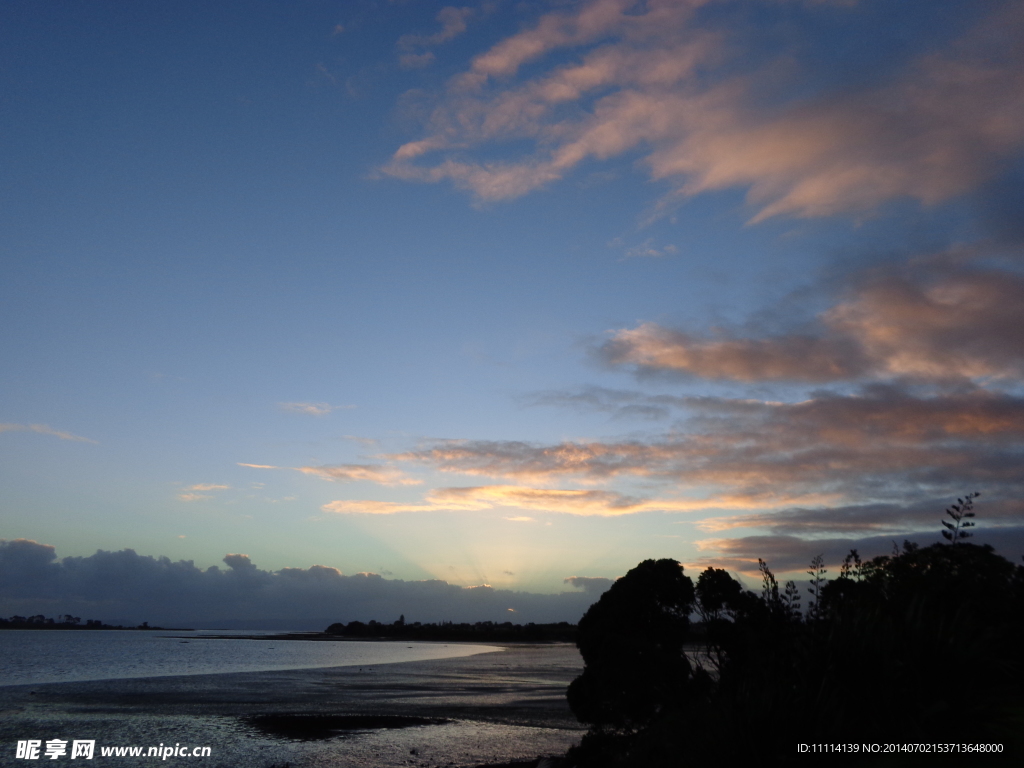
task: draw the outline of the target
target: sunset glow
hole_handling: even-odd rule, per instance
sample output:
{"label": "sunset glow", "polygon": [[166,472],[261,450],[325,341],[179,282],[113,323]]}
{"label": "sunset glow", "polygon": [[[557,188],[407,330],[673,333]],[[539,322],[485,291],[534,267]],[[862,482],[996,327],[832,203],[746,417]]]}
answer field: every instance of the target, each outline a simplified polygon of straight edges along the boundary
{"label": "sunset glow", "polygon": [[[211,586],[261,579],[287,604],[335,589],[413,598],[432,622],[442,586],[479,589],[460,604],[483,615],[577,619],[591,583],[606,585],[645,558],[675,558],[692,570],[711,564],[750,574],[762,557],[780,574],[800,573],[817,553],[834,565],[854,546],[866,557],[888,552],[896,540],[937,541],[944,507],[978,490],[976,539],[1015,561],[1024,550],[1024,5],[996,0],[895,4],[879,0],[588,0],[532,3],[316,2],[65,5],[59,15],[32,3],[10,8],[2,30],[5,80],[0,373],[0,572],[18,576],[0,611],[27,610],[45,568],[103,569],[97,549],[132,567]],[[113,600],[99,574],[74,600]]]}

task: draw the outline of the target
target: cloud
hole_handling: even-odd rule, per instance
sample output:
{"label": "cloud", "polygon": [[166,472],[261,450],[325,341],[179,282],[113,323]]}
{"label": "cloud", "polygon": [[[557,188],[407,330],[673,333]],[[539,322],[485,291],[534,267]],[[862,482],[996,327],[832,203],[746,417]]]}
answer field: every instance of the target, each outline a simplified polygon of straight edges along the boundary
{"label": "cloud", "polygon": [[1020,377],[1024,372],[1024,277],[1017,271],[931,264],[927,269],[919,266],[887,267],[852,276],[845,296],[817,318],[807,333],[752,338],[724,331],[716,337],[702,337],[648,323],[617,331],[598,353],[608,364],[633,366],[639,371],[671,371],[711,379],[728,379],[748,382],[789,380],[821,383],[872,377],[912,377],[938,379],[956,377]]}
{"label": "cloud", "polygon": [[[707,531],[718,532],[742,528],[763,528],[777,535],[817,536],[828,535],[862,535],[884,533],[908,533],[912,531],[937,531],[939,519],[944,517],[943,512],[952,502],[951,497],[926,499],[909,505],[897,504],[868,504],[814,509],[800,508],[748,515],[712,518],[699,522],[698,527]],[[1024,500],[1004,498],[993,502],[981,502],[986,528],[1024,526]]]}
{"label": "cloud", "polygon": [[[774,497],[770,499],[764,493],[757,500],[747,496],[723,494],[712,497],[688,498],[637,498],[612,491],[592,490],[535,488],[517,485],[491,485],[487,486],[437,488],[428,493],[422,503],[406,503],[371,500],[336,500],[323,505],[323,511],[341,514],[392,514],[412,512],[479,511],[510,507],[519,509],[584,516],[612,517],[647,512],[684,512],[720,508],[733,509],[785,505],[792,499]],[[520,522],[533,521],[529,516],[515,516],[504,519]]]}
{"label": "cloud", "polygon": [[640,392],[624,390],[617,390],[596,386],[587,386],[575,391],[548,390],[532,393],[520,398],[520,403],[527,407],[546,406],[569,408],[582,412],[594,411],[611,413],[614,417],[629,418],[641,418],[651,420],[662,420],[668,418],[674,408],[689,408],[690,402],[686,397],[667,395],[651,395]]}
{"label": "cloud", "polygon": [[446,6],[437,13],[436,20],[442,24],[442,29],[431,35],[403,35],[397,42],[398,48],[409,49],[417,47],[438,45],[449,41],[462,34],[467,29],[467,20],[474,15],[474,9],[467,7],[458,8],[451,6]]}
{"label": "cloud", "polygon": [[415,485],[422,484],[421,480],[409,477],[400,470],[389,466],[380,466],[348,464],[346,465],[333,465],[298,467],[294,469],[302,473],[319,477],[326,480],[342,482],[367,481],[383,485]]}
{"label": "cloud", "polygon": [[244,463],[239,462],[237,466],[262,469],[289,469],[335,482],[349,482],[366,481],[388,486],[401,485],[418,485],[423,481],[408,476],[398,468],[384,465],[363,465],[353,464],[292,467]]}
{"label": "cloud", "polygon": [[413,34],[403,35],[397,42],[396,47],[402,52],[399,58],[400,65],[405,68],[420,68],[428,66],[434,62],[435,56],[433,52],[427,51],[416,53],[416,49],[440,45],[450,41],[465,32],[468,20],[476,12],[470,7],[457,8],[452,6],[446,6],[437,13],[436,20],[442,24],[440,31],[430,35],[421,35]]}
{"label": "cloud", "polygon": [[624,258],[660,258],[671,255],[675,255],[679,250],[674,244],[667,244],[660,247],[656,246],[652,238],[649,238],[641,244],[624,250]]}
{"label": "cloud", "polygon": [[251,561],[248,555],[244,554],[229,554],[223,558],[223,562],[235,571],[239,573],[246,572],[255,572],[255,566]]}
{"label": "cloud", "polygon": [[[674,432],[646,440],[566,442],[548,445],[511,441],[447,441],[415,451],[390,456],[391,460],[423,463],[445,472],[529,481],[563,479],[602,482],[631,477],[668,484],[679,494],[694,494],[716,507],[776,508],[790,506],[903,501],[907,494],[953,495],[977,488],[996,498],[1024,492],[1019,466],[1024,444],[1024,398],[980,389],[923,396],[897,386],[871,385],[852,395],[822,392],[796,403],[702,397],[687,398],[691,413],[686,432]],[[629,509],[631,501],[617,505]]]}
{"label": "cloud", "polygon": [[351,405],[339,406],[331,405],[327,403],[317,402],[283,402],[278,404],[281,409],[292,412],[315,416],[325,416],[338,409],[351,409],[355,407]]}
{"label": "cloud", "polygon": [[[778,215],[810,217],[872,210],[886,201],[908,197],[929,205],[963,194],[989,179],[1024,143],[1023,10],[1011,2],[942,49],[936,49],[879,82],[794,98],[794,85],[805,74],[787,49],[766,60],[753,56],[739,40],[742,31],[705,28],[695,14],[704,0],[646,3],[635,0],[591,0],[571,10],[543,14],[535,25],[492,46],[455,79],[429,121],[427,137],[401,146],[383,171],[399,178],[428,182],[450,181],[488,201],[515,198],[564,177],[582,163],[640,152],[652,178],[668,182],[676,199],[733,187],[745,188],[757,222]],[[532,153],[505,161],[483,162],[472,159],[473,148],[495,149],[514,141],[531,142]],[[517,81],[522,65],[539,74]],[[787,23],[800,24],[800,16],[789,14]],[[567,49],[577,58],[564,64]]]}
{"label": "cloud", "polygon": [[371,447],[377,445],[378,441],[376,439],[357,436],[349,435],[342,435],[342,438],[348,440],[352,441],[364,446]]}
{"label": "cloud", "polygon": [[[826,538],[808,539],[795,536],[751,536],[729,539],[716,539],[697,542],[700,549],[711,554],[699,560],[698,567],[719,567],[754,575],[758,570],[757,558],[763,558],[775,573],[804,572],[813,557],[821,554],[831,571],[830,576],[836,573],[841,562],[851,549],[856,549],[863,560],[891,553],[895,547],[901,547],[906,538],[922,546],[941,541],[936,524],[933,535],[926,537],[917,533],[881,535],[855,538]],[[970,543],[993,545],[997,552],[1011,560],[1017,560],[1024,551],[1024,526],[989,531],[978,528]]]}
{"label": "cloud", "polygon": [[569,584],[572,586],[596,597],[608,590],[615,581],[607,578],[571,576],[564,579],[562,583]]}
{"label": "cloud", "polygon": [[83,437],[64,431],[56,430],[44,424],[32,424],[0,423],[0,433],[5,432],[16,432],[25,431],[58,437],[59,439],[71,441],[86,442],[96,444],[98,441]]}
{"label": "cloud", "polygon": [[645,323],[633,329],[618,330],[599,352],[611,365],[632,365],[644,371],[681,371],[705,378],[747,381],[791,379],[815,382],[825,382],[857,377],[868,372],[869,368],[858,347],[850,341],[791,335],[779,338],[757,339],[700,339],[680,331],[667,329],[652,323]]}
{"label": "cloud", "polygon": [[433,52],[428,51],[421,54],[408,53],[400,56],[399,61],[400,65],[404,68],[411,69],[423,68],[428,66],[434,62],[436,58]]}
{"label": "cloud", "polygon": [[114,552],[99,550],[92,556],[58,558],[54,547],[23,539],[0,542],[0,615],[70,614],[107,621],[137,624],[143,621],[170,626],[322,629],[335,621],[391,621],[404,614],[408,621],[504,621],[510,605],[524,622],[577,621],[593,600],[593,594],[572,592],[546,595],[483,587],[465,588],[438,580],[404,581],[367,573],[346,576],[337,568],[321,565],[268,571],[260,569],[247,554],[230,554],[224,557],[225,568],[198,569],[192,561],[178,561],[141,555],[130,549]]}
{"label": "cloud", "polygon": [[336,500],[325,504],[320,508],[324,511],[339,514],[363,514],[384,515],[408,512],[433,511],[438,511],[446,508],[427,504],[406,503],[372,500]]}
{"label": "cloud", "polygon": [[178,499],[182,501],[189,502],[199,501],[212,498],[213,497],[203,492],[231,489],[231,485],[203,483],[187,487],[182,492],[178,494]]}
{"label": "cloud", "polygon": [[615,238],[608,243],[608,248],[622,249],[623,259],[638,258],[660,258],[678,253],[678,247],[672,244],[667,244],[663,246],[658,246],[653,238],[648,238],[641,244],[626,248],[624,241],[620,238]]}

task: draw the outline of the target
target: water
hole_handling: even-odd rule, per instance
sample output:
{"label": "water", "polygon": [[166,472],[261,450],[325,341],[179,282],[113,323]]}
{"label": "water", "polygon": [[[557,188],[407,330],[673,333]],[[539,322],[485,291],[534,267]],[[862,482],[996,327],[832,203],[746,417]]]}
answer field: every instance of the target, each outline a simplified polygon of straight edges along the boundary
{"label": "water", "polygon": [[133,678],[352,666],[366,667],[399,662],[418,661],[467,656],[501,650],[494,646],[408,642],[320,641],[233,639],[201,639],[206,635],[254,635],[275,633],[214,631],[189,633],[187,637],[174,637],[159,631],[114,631],[0,630],[0,686]]}
{"label": "water", "polygon": [[[583,733],[565,703],[565,688],[583,669],[576,647],[516,645],[501,649],[490,646],[407,642],[332,642],[230,639],[200,639],[204,633],[189,633],[187,644],[162,632],[46,631],[0,631],[0,686],[0,731],[0,768],[25,768],[15,751],[18,740],[95,740],[98,764],[186,768],[201,763],[204,768],[279,768],[285,764],[305,768],[466,768],[564,753]],[[253,715],[399,716],[425,719],[438,724],[373,728],[311,739],[286,737],[255,726]],[[100,757],[101,748],[127,746],[151,747],[177,745],[211,747],[211,756],[202,759],[142,757],[119,761]],[[69,682],[45,687],[24,683]],[[256,674],[215,674],[246,671]]]}

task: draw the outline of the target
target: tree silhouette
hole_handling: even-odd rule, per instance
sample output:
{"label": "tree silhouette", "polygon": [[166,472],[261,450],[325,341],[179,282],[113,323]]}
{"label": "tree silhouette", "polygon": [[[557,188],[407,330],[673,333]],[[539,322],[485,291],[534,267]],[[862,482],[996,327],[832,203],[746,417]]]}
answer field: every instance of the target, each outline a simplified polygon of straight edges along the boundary
{"label": "tree silhouette", "polygon": [[735,618],[748,604],[753,594],[744,592],[742,585],[725,570],[708,567],[698,578],[695,590],[697,612],[703,625],[704,644],[703,651],[697,658],[699,664],[708,663],[719,674],[725,661],[724,647],[729,644]]}
{"label": "tree silhouette", "polygon": [[699,575],[695,590],[697,611],[703,623],[720,620],[724,614],[736,610],[743,592],[742,585],[730,576],[728,572],[723,569],[717,569],[710,567]]}
{"label": "tree silhouette", "polygon": [[694,605],[694,585],[677,560],[645,560],[614,583],[587,612],[579,623],[577,644],[585,664],[583,673],[572,682],[567,692],[570,708],[580,721],[595,726],[598,731],[629,734],[648,724],[665,710],[681,705],[686,697],[691,675],[691,666],[683,651],[689,628],[689,617]]}

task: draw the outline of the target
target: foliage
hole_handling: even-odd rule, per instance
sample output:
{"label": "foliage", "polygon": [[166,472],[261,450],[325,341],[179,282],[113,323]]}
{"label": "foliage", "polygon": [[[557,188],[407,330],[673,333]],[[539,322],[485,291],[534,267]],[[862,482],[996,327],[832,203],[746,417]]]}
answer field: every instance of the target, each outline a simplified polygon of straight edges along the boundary
{"label": "foliage", "polygon": [[[844,560],[837,579],[828,581],[824,558],[816,557],[810,565],[812,603],[802,616],[794,584],[783,590],[766,562],[760,560],[761,594],[747,591],[724,570],[709,568],[699,575],[695,589],[674,561],[646,561],[619,582],[581,621],[578,642],[587,667],[569,689],[570,706],[592,728],[579,747],[569,752],[568,763],[582,768],[712,766],[753,762],[772,765],[792,758],[795,743],[888,742],[1013,742],[1015,730],[1000,723],[1024,698],[1024,568],[997,555],[992,548],[963,542],[962,524],[951,545],[920,547],[908,541],[888,555],[863,561],[855,549]],[[700,643],[685,646],[695,664],[687,664],[683,651],[686,623],[680,611],[691,603],[700,620]],[[659,616],[660,606],[672,606],[659,630],[641,616]],[[976,494],[971,494],[954,510],[966,518]]]}
{"label": "foliage", "polygon": [[973,500],[979,496],[980,492],[973,492],[962,498],[958,498],[958,505],[953,505],[946,510],[947,515],[955,522],[951,523],[945,520],[941,521],[945,529],[940,534],[954,546],[959,540],[967,538],[974,534],[964,529],[974,527],[976,523],[966,518],[973,518],[975,515],[973,511]]}
{"label": "foliage", "polygon": [[654,718],[684,702],[692,685],[692,668],[683,651],[689,628],[689,615],[693,609],[695,594],[693,584],[677,561],[666,559],[644,561],[613,584],[587,612],[579,623],[577,644],[585,664],[584,671],[569,687],[567,694],[570,707],[580,721],[594,726],[596,730],[629,734],[649,724]]}
{"label": "foliage", "polygon": [[[827,570],[824,566],[824,557],[820,554],[813,558],[807,573],[811,578],[810,581],[811,586],[807,589],[814,599],[814,602],[808,607],[808,620],[816,620],[821,618],[821,607],[822,593],[823,589],[827,583],[825,576]],[[855,550],[850,553],[855,556]]]}

